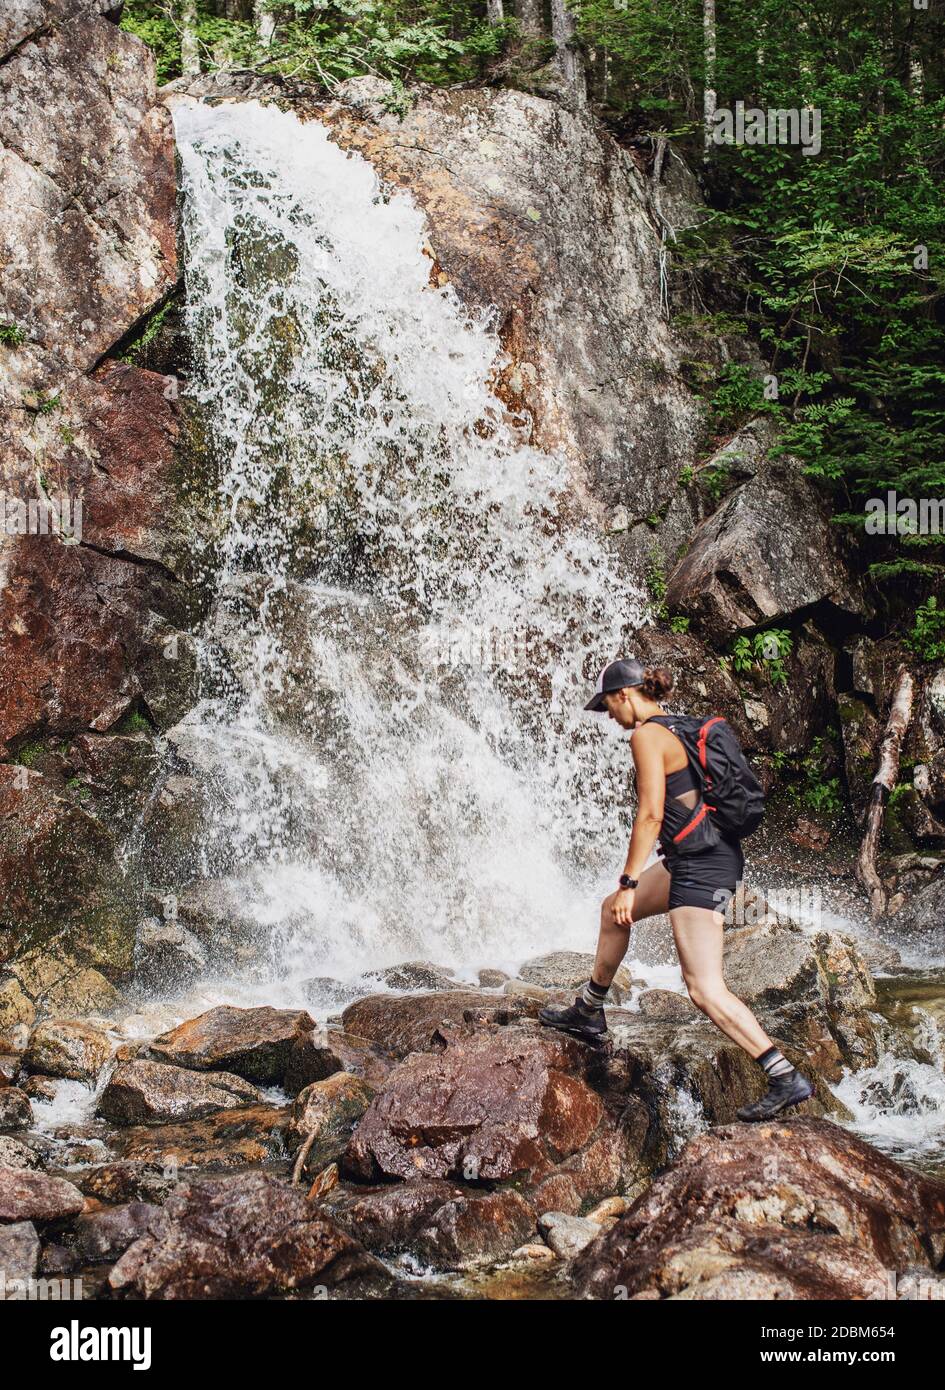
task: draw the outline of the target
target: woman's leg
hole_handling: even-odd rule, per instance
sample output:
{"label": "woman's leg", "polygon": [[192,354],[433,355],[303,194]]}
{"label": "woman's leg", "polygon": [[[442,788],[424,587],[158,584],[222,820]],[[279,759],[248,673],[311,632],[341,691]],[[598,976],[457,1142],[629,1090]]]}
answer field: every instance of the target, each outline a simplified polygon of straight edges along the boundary
{"label": "woman's leg", "polygon": [[[592,978],[593,983],[603,990],[609,987],[627,951],[630,938],[630,930],[615,925],[612,910],[615,893],[605,898],[601,906],[600,930]],[[634,894],[633,924],[667,911],[671,876],[661,861],[644,871]]]}
{"label": "woman's leg", "polygon": [[[627,950],[631,930],[615,925],[612,907],[614,893],[602,902],[600,931],[592,979],[571,1005],[550,1004],[540,1010],[539,1019],[545,1025],[561,1029],[595,1044],[605,1037],[607,1030],[604,1008],[607,990]],[[671,876],[661,862],[653,865],[642,874],[634,896],[634,922],[667,911]]]}
{"label": "woman's leg", "polygon": [[756,1059],[773,1047],[772,1041],[764,1031],[749,1008],[730,991],[725,983],[722,970],[723,950],[723,915],[706,908],[686,906],[674,908],[669,914],[684,980],[693,1003],[712,1020],[721,1031]]}

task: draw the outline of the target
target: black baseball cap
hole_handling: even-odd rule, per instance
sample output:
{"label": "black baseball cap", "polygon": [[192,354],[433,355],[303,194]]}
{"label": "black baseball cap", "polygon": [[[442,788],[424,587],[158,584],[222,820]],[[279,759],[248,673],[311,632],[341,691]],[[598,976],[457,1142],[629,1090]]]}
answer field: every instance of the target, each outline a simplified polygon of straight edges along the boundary
{"label": "black baseball cap", "polygon": [[584,707],[585,711],[602,712],[606,709],[604,695],[628,687],[637,687],[643,682],[645,674],[644,666],[635,658],[622,658],[614,661],[603,668],[598,679],[593,697]]}

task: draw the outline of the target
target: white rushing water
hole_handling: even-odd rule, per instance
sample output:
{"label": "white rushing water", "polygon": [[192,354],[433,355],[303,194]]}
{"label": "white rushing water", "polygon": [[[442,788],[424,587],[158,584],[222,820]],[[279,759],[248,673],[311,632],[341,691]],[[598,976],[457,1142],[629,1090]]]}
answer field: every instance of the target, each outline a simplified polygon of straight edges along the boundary
{"label": "white rushing water", "polygon": [[228,883],[231,898],[257,927],[259,966],[229,985],[231,995],[288,993],[313,976],[348,980],[388,963],[422,956],[453,967],[512,966],[531,954],[556,947],[593,948],[595,903],[621,857],[625,830],[614,807],[627,804],[628,749],[580,712],[590,675],[632,641],[645,601],[576,507],[569,461],[525,444],[526,421],[512,419],[489,387],[502,354],[493,323],[469,314],[450,287],[431,287],[424,216],[407,196],[383,194],[369,163],[332,145],[323,127],[256,103],[205,105],[181,99],[174,110],[181,166],[188,325],[195,356],[188,394],[197,405],[207,444],[217,536],[206,562],[216,592],[203,640],[205,696],[175,740],[207,777],[212,809],[201,838],[199,873]]}

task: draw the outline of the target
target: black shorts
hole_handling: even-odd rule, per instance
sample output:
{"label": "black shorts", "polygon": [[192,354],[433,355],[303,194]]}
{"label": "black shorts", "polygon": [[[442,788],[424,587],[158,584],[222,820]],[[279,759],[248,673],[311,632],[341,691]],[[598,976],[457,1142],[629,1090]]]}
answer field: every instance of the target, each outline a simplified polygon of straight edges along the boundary
{"label": "black shorts", "polygon": [[668,910],[685,906],[699,907],[724,913],[744,870],[744,856],[738,841],[722,839],[717,845],[695,854],[665,857],[665,864],[671,876]]}

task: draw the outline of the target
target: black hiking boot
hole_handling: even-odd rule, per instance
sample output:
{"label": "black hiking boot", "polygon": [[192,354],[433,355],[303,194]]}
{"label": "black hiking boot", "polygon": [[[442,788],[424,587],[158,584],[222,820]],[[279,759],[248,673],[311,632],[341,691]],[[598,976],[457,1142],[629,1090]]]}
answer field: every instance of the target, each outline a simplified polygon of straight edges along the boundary
{"label": "black hiking boot", "polygon": [[814,1086],[800,1071],[794,1070],[787,1075],[771,1079],[766,1093],[758,1100],[740,1108],[736,1113],[738,1120],[746,1122],[757,1122],[771,1119],[785,1110],[814,1096]]}
{"label": "black hiking boot", "polygon": [[549,1005],[540,1010],[539,1019],[542,1024],[567,1032],[590,1043],[598,1043],[607,1037],[607,1025],[603,1009],[590,1009],[584,1004],[579,994],[572,1005]]}

